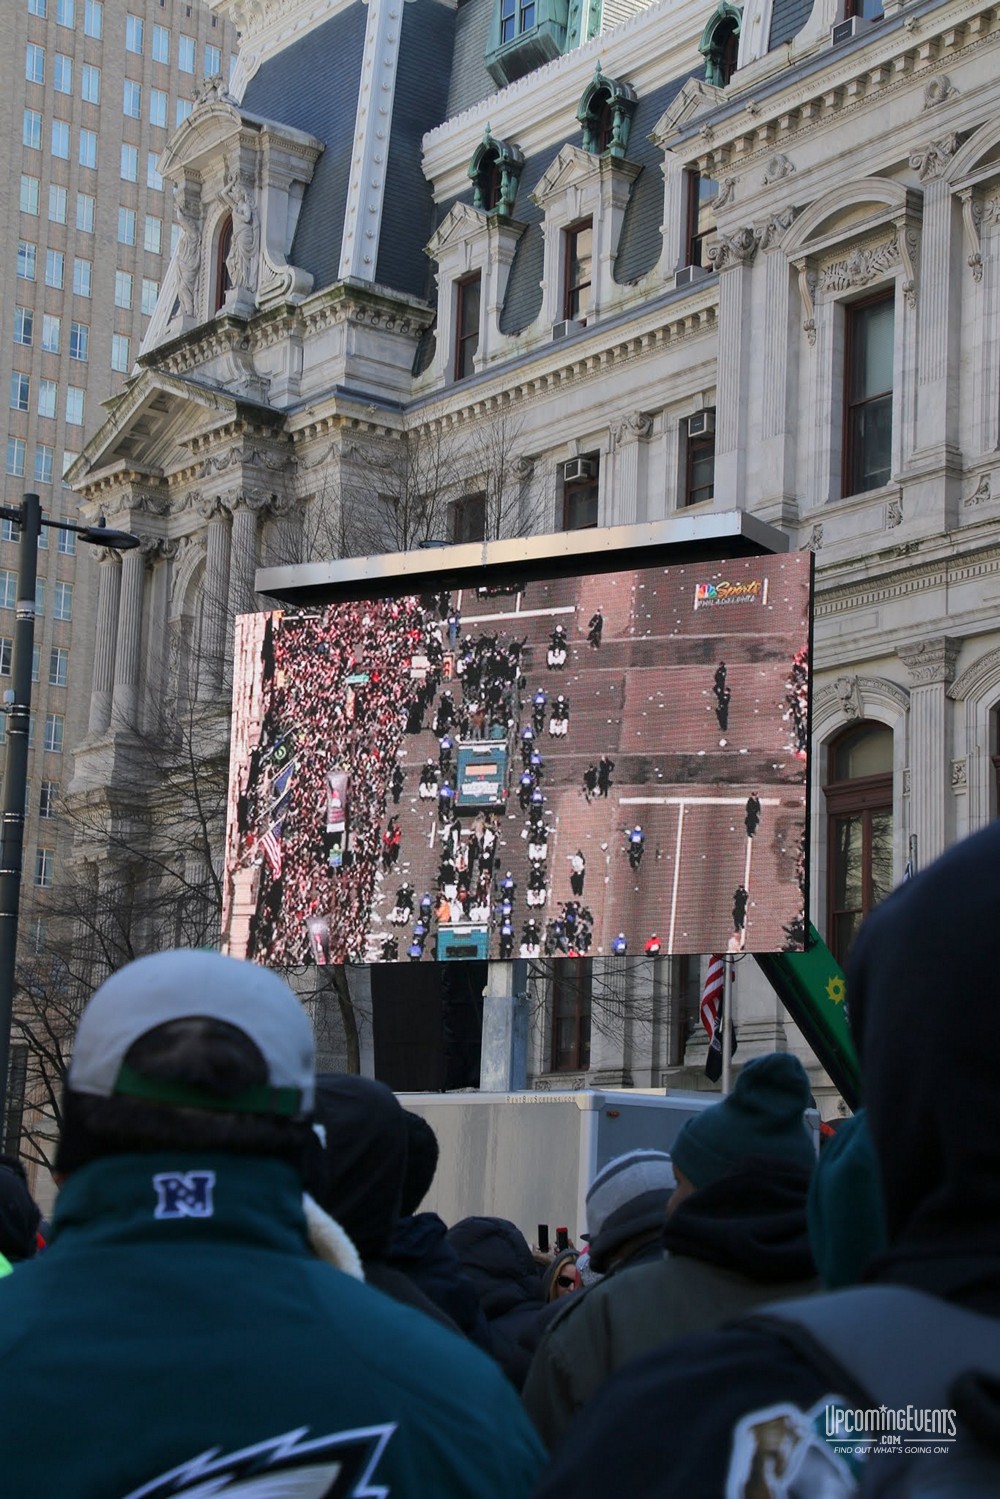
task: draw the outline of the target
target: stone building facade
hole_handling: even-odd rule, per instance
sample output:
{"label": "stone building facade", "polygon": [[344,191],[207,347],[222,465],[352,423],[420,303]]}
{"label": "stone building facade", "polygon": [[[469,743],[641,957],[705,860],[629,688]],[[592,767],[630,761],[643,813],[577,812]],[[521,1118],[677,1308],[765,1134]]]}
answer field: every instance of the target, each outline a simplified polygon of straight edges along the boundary
{"label": "stone building facade", "polygon": [[[531,478],[533,531],[645,522],[682,510],[747,509],[816,554],[811,919],[840,953],[862,915],[905,874],[996,814],[1000,643],[994,600],[1000,574],[1000,20],[982,0],[848,0],[666,0],[646,6],[507,5],[505,0],[214,1],[242,34],[232,87],[202,98],[161,159],[183,229],[135,378],[87,444],[70,475],[86,504],[149,538],[144,551],[102,566],[90,738],[77,756],[74,790],[84,796],[128,776],[128,735],[163,692],[219,701],[232,613],[251,601],[253,564],[311,557],[319,513],[343,535],[367,471],[406,441],[448,441],[455,455],[447,509],[456,524],[487,486],[481,434],[505,424],[504,464]],[[698,965],[662,960],[593,978],[609,999],[603,1023],[586,1021],[590,981],[564,996],[591,1041],[554,1063],[550,1000],[537,1011],[531,1073],[542,1087],[566,1078],[656,1084],[679,1075]],[[742,1052],[798,1043],[759,974],[738,978]],[[196,647],[197,661],[166,682],[168,640]]]}

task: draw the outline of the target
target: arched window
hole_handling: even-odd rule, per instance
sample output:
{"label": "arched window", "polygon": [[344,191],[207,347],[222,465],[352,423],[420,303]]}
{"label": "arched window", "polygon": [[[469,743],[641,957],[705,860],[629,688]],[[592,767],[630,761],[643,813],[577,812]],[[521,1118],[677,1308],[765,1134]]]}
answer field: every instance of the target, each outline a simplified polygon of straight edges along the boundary
{"label": "arched window", "polygon": [[577,112],[577,118],[583,128],[583,149],[593,154],[609,153],[619,158],[625,158],[632,118],[638,101],[634,89],[629,85],[603,75],[599,60],[593,78],[582,96]]}
{"label": "arched window", "polygon": [[213,311],[217,312],[222,308],[231,284],[226,262],[232,249],[233,227],[232,215],[228,214],[223,221],[218,234],[214,272],[214,280],[215,294]]}
{"label": "arched window", "polygon": [[476,149],[467,172],[473,183],[473,202],[475,207],[507,217],[512,214],[524,158],[518,147],[493,137],[488,124],[481,143]]}
{"label": "arched window", "polygon": [[699,50],[705,57],[705,82],[718,87],[727,86],[736,70],[738,55],[742,10],[727,0],[722,0],[706,26],[699,44]]}
{"label": "arched window", "polygon": [[823,789],[826,801],[828,862],[827,897],[827,937],[830,948],[841,964],[864,917],[889,893],[892,885],[893,820],[893,734],[890,728],[874,722],[862,722],[845,729],[828,746],[828,779]]}

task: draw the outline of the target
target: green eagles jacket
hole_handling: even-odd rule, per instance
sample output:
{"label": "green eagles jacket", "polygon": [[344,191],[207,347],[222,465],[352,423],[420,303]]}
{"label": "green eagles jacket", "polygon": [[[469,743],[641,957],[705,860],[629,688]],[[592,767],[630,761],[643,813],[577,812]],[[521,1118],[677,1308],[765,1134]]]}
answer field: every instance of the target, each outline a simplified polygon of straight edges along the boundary
{"label": "green eagles jacket", "polygon": [[238,1499],[513,1499],[530,1494],[545,1455],[507,1379],[484,1354],[419,1313],[386,1297],[315,1258],[307,1244],[299,1178],[276,1159],[178,1154],[111,1157],[84,1167],[67,1181],[58,1201],[49,1249],[0,1282],[0,1471],[5,1499],[169,1499],[186,1494]]}

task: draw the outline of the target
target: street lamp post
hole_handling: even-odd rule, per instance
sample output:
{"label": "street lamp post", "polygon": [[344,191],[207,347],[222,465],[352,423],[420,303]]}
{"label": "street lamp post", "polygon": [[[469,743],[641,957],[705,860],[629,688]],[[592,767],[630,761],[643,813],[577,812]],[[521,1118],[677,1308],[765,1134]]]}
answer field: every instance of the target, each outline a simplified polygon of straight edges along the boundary
{"label": "street lamp post", "polygon": [[19,543],[15,629],[13,646],[12,689],[4,695],[3,711],[8,715],[7,747],[0,821],[0,1124],[5,1125],[7,1116],[7,1083],[15,985],[16,948],[22,874],[34,636],[37,551],[41,526],[75,532],[86,542],[122,551],[139,545],[141,538],[100,525],[89,527],[43,518],[38,494],[26,493],[19,507],[0,506],[0,517],[15,522],[19,528]]}

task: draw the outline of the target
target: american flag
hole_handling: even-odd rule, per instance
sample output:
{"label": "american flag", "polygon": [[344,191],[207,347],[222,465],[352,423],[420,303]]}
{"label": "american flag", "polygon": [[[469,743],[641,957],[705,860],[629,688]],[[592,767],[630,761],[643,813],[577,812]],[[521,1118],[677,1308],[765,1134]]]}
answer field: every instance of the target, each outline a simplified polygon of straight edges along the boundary
{"label": "american flag", "polygon": [[724,985],[724,958],[716,955],[710,958],[700,1006],[701,1020],[711,1042],[715,1031],[719,1012],[722,1004]]}
{"label": "american flag", "polygon": [[281,876],[282,854],[280,841],[276,835],[277,829],[272,827],[260,839],[259,846],[267,859],[272,872],[276,879]]}

